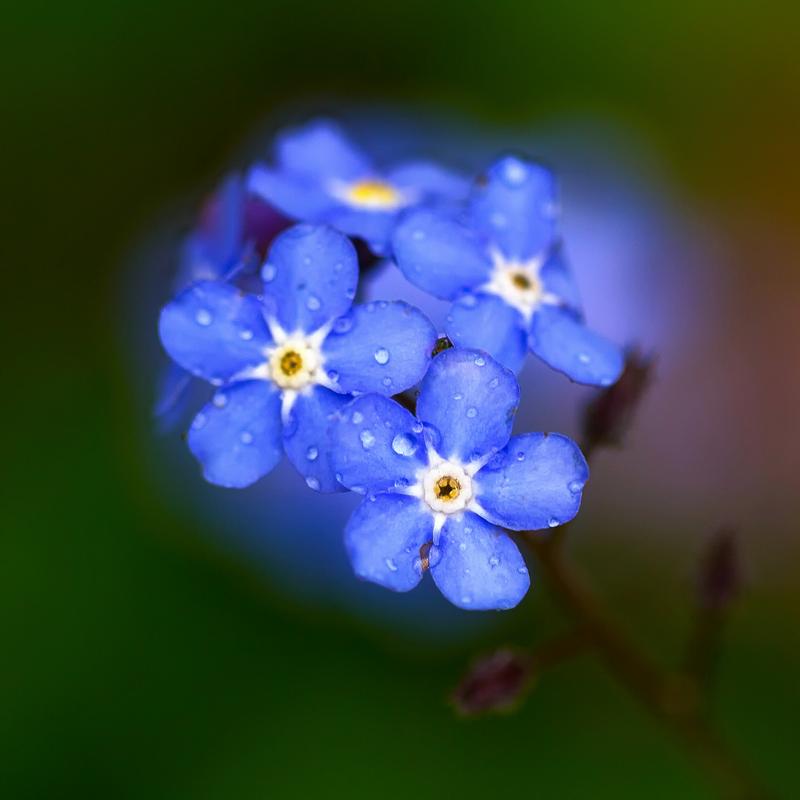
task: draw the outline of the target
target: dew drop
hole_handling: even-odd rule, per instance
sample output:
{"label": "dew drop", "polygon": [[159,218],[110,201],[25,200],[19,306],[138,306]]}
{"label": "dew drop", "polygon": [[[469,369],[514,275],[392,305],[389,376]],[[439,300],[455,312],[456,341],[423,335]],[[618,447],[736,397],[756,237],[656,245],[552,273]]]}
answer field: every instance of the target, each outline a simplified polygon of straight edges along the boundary
{"label": "dew drop", "polygon": [[262,270],[262,278],[264,282],[271,282],[274,278],[276,274],[276,268],[270,264],[266,264]]}
{"label": "dew drop", "polygon": [[320,483],[318,479],[310,476],[306,478],[306,482],[309,487],[315,491],[320,489]]}
{"label": "dew drop", "polygon": [[349,299],[353,299],[355,296],[356,292],[355,288],[348,288],[346,291],[346,295]]}
{"label": "dew drop", "polygon": [[412,431],[415,433],[421,433],[423,430],[423,424],[417,421],[416,420],[412,426]]}
{"label": "dew drop", "polygon": [[555,518],[551,518],[548,523],[550,527],[556,527],[561,523]]}
{"label": "dew drop", "polygon": [[519,567],[517,571],[521,574],[528,574],[528,570],[527,568],[523,566],[524,567]]}
{"label": "dew drop", "polygon": [[509,159],[505,165],[504,174],[507,181],[513,184],[518,185],[524,182],[527,176],[527,169],[523,164],[515,159]]}
{"label": "dew drop", "polygon": [[466,416],[469,418],[474,418],[477,414],[477,410],[475,407],[471,407],[466,411]]}
{"label": "dew drop", "polygon": [[382,382],[384,386],[389,387],[392,385],[392,379],[389,377],[385,377]]}
{"label": "dew drop", "polygon": [[474,363],[478,366],[484,366],[486,362],[485,363],[485,359],[481,356],[479,356],[475,358],[475,362]]}
{"label": "dew drop", "polygon": [[363,420],[363,413],[356,411],[354,411],[351,418],[353,424],[360,424]]}
{"label": "dew drop", "polygon": [[463,297],[460,301],[461,305],[470,308],[475,307],[477,303],[477,299],[475,295],[470,294]]}
{"label": "dew drop", "polygon": [[499,383],[499,379],[496,377],[491,380],[489,384],[490,388],[495,388],[497,387]]}
{"label": "dew drop", "polygon": [[524,452],[518,452],[517,455],[517,460],[521,462],[522,461],[524,461],[525,457],[525,456]]}
{"label": "dew drop", "polygon": [[351,490],[355,493],[363,495],[366,492],[365,487],[358,485],[354,485]]}
{"label": "dew drop", "polygon": [[461,603],[467,605],[471,603],[472,602],[472,598],[468,596],[465,596],[461,598]]}
{"label": "dew drop", "polygon": [[465,551],[467,546],[466,547],[466,542],[461,542],[459,545],[459,550],[461,551]]}
{"label": "dew drop", "polygon": [[588,364],[591,360],[589,355],[585,353],[581,353],[578,357],[579,361],[584,364]]}
{"label": "dew drop", "polygon": [[309,266],[311,265],[311,258],[307,256],[305,258],[304,256],[303,263],[304,265]]}
{"label": "dew drop", "polygon": [[490,557],[488,562],[491,567],[495,567],[499,565],[499,559],[495,556],[491,556],[493,557]]}
{"label": "dew drop", "polygon": [[218,394],[214,396],[212,402],[216,408],[222,408],[226,406],[228,402],[228,397],[224,394]]}
{"label": "dew drop", "polygon": [[196,314],[195,319],[197,323],[202,326],[206,326],[210,325],[212,321],[212,317],[209,311],[205,309],[199,309]]}
{"label": "dew drop", "polygon": [[582,491],[584,485],[580,480],[576,480],[571,482],[568,486],[569,491],[573,493],[577,493]]}
{"label": "dew drop", "polygon": [[243,431],[240,435],[240,441],[244,444],[248,444],[252,443],[253,439],[253,435],[247,431]]}
{"label": "dew drop", "polygon": [[197,429],[202,428],[206,421],[206,417],[204,413],[199,413],[194,419],[191,425],[192,429]]}
{"label": "dew drop", "polygon": [[318,455],[318,451],[317,447],[309,446],[306,452],[306,456],[308,460],[313,461],[317,459]]}
{"label": "dew drop", "polygon": [[387,363],[389,359],[389,351],[385,348],[381,347],[376,350],[374,354],[374,358],[379,364],[383,365]]}
{"label": "dew drop", "polygon": [[306,306],[309,310],[313,311],[318,310],[321,306],[321,301],[317,297],[313,295],[309,295],[306,301]]}
{"label": "dew drop", "polygon": [[398,568],[396,563],[391,559],[386,559],[385,562],[388,568],[392,571],[397,571]]}
{"label": "dew drop", "polygon": [[333,326],[333,330],[335,333],[342,334],[348,332],[352,328],[353,324],[352,316],[343,316],[336,320]]}
{"label": "dew drop", "polygon": [[453,399],[455,400],[459,400],[463,398],[463,395],[460,393],[456,392],[455,394],[454,392]]}
{"label": "dew drop", "polygon": [[417,440],[411,435],[407,433],[400,433],[395,436],[392,442],[392,449],[398,454],[404,456],[410,456],[414,454],[418,447]]}
{"label": "dew drop", "polygon": [[335,370],[329,370],[327,373],[327,376],[331,382],[337,382],[339,378],[339,373]]}
{"label": "dew drop", "polygon": [[369,449],[374,445],[375,441],[375,437],[371,431],[367,430],[362,430],[359,435],[360,440],[364,449]]}
{"label": "dew drop", "polygon": [[253,338],[253,331],[245,329],[239,332],[239,335],[242,340],[248,341]]}
{"label": "dew drop", "polygon": [[441,549],[437,546],[433,546],[429,549],[428,554],[429,568],[436,566],[439,562],[441,558]]}

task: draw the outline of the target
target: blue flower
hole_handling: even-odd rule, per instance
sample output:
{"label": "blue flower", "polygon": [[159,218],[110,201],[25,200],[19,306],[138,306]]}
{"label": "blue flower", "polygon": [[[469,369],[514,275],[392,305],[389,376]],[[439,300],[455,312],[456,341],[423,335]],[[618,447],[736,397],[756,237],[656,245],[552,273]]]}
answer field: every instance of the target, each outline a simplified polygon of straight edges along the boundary
{"label": "blue flower", "polygon": [[369,393],[357,398],[340,411],[330,427],[331,461],[339,479],[349,488],[368,497],[354,512],[345,530],[345,543],[356,574],[398,592],[413,589],[428,568],[437,586],[452,603],[466,609],[504,609],[517,605],[530,585],[529,573],[517,548],[505,530],[544,529],[564,523],[577,513],[589,467],[573,441],[559,434],[531,433],[509,439],[520,390],[514,375],[482,351],[453,348],[435,357],[423,382],[417,403],[417,419],[390,398]]}
{"label": "blue flower", "polygon": [[222,387],[194,419],[188,434],[189,448],[202,464],[206,480],[226,487],[247,487],[274,468],[285,452],[311,488],[326,492],[341,490],[328,461],[327,432],[330,417],[357,392],[397,393],[417,383],[426,371],[436,339],[435,329],[420,311],[402,302],[376,303],[350,308],[358,283],[358,264],[354,247],[345,236],[325,226],[297,225],[278,236],[262,269],[263,297],[244,293],[228,283],[205,281],[192,284],[162,310],[159,327],[162,344],[172,359],[191,374]]}
{"label": "blue flower", "polygon": [[510,156],[498,160],[475,184],[464,220],[434,208],[409,211],[397,227],[392,241],[398,266],[410,282],[441,299],[454,300],[446,322],[446,333],[457,346],[482,348],[512,371],[519,372],[528,349],[552,367],[584,385],[610,385],[620,376],[624,359],[622,349],[584,326],[578,293],[557,236],[557,186],[552,172],[538,164]]}
{"label": "blue flower", "polygon": [[376,255],[388,254],[391,235],[399,213],[412,206],[431,201],[463,201],[468,191],[468,182],[463,178],[431,162],[413,161],[382,171],[348,139],[340,127],[330,120],[318,119],[300,128],[287,131],[278,136],[275,148],[276,168],[257,164],[250,170],[247,187],[288,216],[297,220],[328,224],[349,235],[364,239]]}

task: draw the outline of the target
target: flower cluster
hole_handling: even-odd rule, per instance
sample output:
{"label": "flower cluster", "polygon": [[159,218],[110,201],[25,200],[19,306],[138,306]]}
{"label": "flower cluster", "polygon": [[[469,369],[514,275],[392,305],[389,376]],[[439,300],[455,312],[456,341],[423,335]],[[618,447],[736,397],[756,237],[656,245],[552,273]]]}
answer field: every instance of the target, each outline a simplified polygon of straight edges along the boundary
{"label": "flower cluster", "polygon": [[[554,175],[541,164],[515,156],[502,157],[473,182],[436,164],[420,160],[387,167],[373,162],[331,121],[319,120],[277,136],[274,165],[255,163],[243,177],[228,178],[207,203],[198,228],[186,240],[174,298],[162,309],[158,333],[180,381],[202,380],[216,388],[210,401],[195,414],[185,438],[209,483],[241,489],[264,477],[286,456],[312,490],[328,493],[351,490],[365,496],[344,531],[346,548],[356,575],[399,592],[412,589],[427,571],[450,602],[465,609],[501,609],[515,607],[530,587],[529,571],[508,531],[552,528],[576,515],[589,468],[577,445],[560,434],[534,433],[509,436],[521,393],[515,376],[528,350],[575,381],[592,385],[613,384],[623,368],[622,350],[586,327],[558,231],[558,198]],[[361,279],[357,244],[394,261],[411,284],[454,304],[440,333],[419,310],[401,301],[355,304]],[[437,334],[445,332],[454,348],[437,347]],[[161,410],[175,401],[170,395],[159,400]]]}

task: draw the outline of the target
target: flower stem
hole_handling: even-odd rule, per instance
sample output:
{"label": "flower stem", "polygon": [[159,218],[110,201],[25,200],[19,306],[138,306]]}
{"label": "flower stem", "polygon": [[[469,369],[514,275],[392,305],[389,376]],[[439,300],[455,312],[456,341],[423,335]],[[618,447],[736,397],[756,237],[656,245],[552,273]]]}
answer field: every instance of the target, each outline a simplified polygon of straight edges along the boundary
{"label": "flower stem", "polygon": [[557,543],[543,539],[533,530],[523,534],[537,557],[543,578],[577,628],[590,639],[591,645],[613,675],[658,719],[672,730],[698,762],[726,800],[765,800],[769,795],[717,733],[706,713],[699,686],[690,676],[668,674],[659,669],[611,619],[579,576],[566,560]]}

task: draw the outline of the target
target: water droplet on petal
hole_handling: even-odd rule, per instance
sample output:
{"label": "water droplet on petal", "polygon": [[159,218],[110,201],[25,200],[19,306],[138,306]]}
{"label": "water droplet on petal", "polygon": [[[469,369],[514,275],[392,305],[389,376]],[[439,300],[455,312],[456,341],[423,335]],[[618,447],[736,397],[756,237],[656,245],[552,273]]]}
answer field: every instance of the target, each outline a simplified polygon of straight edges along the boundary
{"label": "water droplet on petal", "polygon": [[434,545],[429,548],[428,554],[429,568],[432,568],[438,564],[441,558],[441,551],[439,547]]}
{"label": "water droplet on petal", "polygon": [[327,377],[328,377],[330,381],[334,382],[338,381],[339,377],[339,373],[335,370],[329,370],[327,373]]}
{"label": "water droplet on petal", "polygon": [[313,295],[309,295],[306,301],[306,306],[309,310],[313,311],[318,310],[321,306],[321,301],[317,297]]}
{"label": "water droplet on petal", "polygon": [[396,563],[391,559],[386,559],[385,562],[388,568],[392,571],[396,571],[398,568]]}
{"label": "water droplet on petal", "polygon": [[475,307],[477,303],[477,299],[475,295],[469,294],[460,299],[460,304],[469,308]]}
{"label": "water droplet on petal", "polygon": [[306,452],[306,456],[308,460],[313,461],[317,459],[318,455],[318,451],[317,447],[309,446]]}
{"label": "water droplet on petal", "polygon": [[353,299],[355,296],[356,292],[355,288],[348,288],[346,291],[346,295],[349,299]]}
{"label": "water droplet on petal", "polygon": [[351,488],[353,492],[359,494],[365,494],[366,490],[365,487],[359,485],[355,485]]}
{"label": "water droplet on petal", "polygon": [[244,444],[248,444],[252,443],[253,439],[253,435],[247,431],[243,431],[240,435],[240,441]]}
{"label": "water droplet on petal", "polygon": [[359,435],[362,445],[365,449],[369,449],[374,445],[375,441],[375,437],[371,431],[367,430],[362,430]]}
{"label": "water droplet on petal", "polygon": [[466,411],[466,416],[469,418],[474,418],[477,414],[477,410],[475,407],[471,407]]}
{"label": "water droplet on petal", "polygon": [[363,414],[357,411],[354,411],[351,418],[353,423],[356,424],[360,424],[363,420]]}
{"label": "water droplet on petal", "polygon": [[589,355],[585,353],[581,353],[578,357],[579,361],[584,364],[588,364],[591,360]]}
{"label": "water droplet on petal", "polygon": [[456,392],[455,394],[454,392],[453,399],[455,400],[459,400],[463,398],[463,395],[460,393]]}
{"label": "water droplet on petal", "polygon": [[392,442],[392,448],[397,454],[405,456],[410,456],[414,454],[418,448],[417,440],[411,435],[407,433],[400,433],[395,436]]}
{"label": "water droplet on petal", "polygon": [[484,358],[482,356],[478,356],[477,358],[476,356],[474,363],[478,366],[484,366],[486,362]]}
{"label": "water droplet on petal", "polygon": [[499,379],[496,377],[491,380],[489,384],[490,388],[495,388],[497,387],[499,383]]}
{"label": "water droplet on petal", "polygon": [[264,282],[271,282],[274,278],[276,274],[276,268],[270,264],[266,264],[262,270],[262,278]]}
{"label": "water droplet on petal", "polygon": [[347,332],[353,327],[353,319],[349,316],[343,316],[336,320],[333,326],[333,330],[335,333],[342,334]]}
{"label": "water droplet on petal", "polygon": [[239,332],[239,335],[242,340],[248,341],[253,338],[253,331],[245,329]]}
{"label": "water droplet on petal", "polygon": [[222,408],[226,406],[228,402],[228,398],[226,394],[219,394],[215,395],[212,401],[216,408]]}
{"label": "water droplet on petal", "polygon": [[392,385],[392,379],[389,377],[385,377],[382,382],[384,386],[389,387]]}
{"label": "water droplet on petal", "polygon": [[525,459],[525,455],[524,452],[518,452],[517,455],[517,460],[521,462],[522,461]]}
{"label": "water droplet on petal", "polygon": [[425,238],[425,232],[422,230],[415,230],[412,234],[412,238],[415,240],[419,241]]}
{"label": "water droplet on petal", "polygon": [[516,185],[523,183],[526,180],[528,173],[526,166],[521,162],[515,159],[509,159],[505,162],[504,169],[504,176],[507,182]]}
{"label": "water droplet on petal", "polygon": [[303,258],[303,264],[307,266],[311,265],[311,258],[307,256]]}
{"label": "water droplet on petal", "polygon": [[499,559],[495,556],[491,556],[493,557],[490,557],[488,562],[491,567],[495,567],[500,564],[499,563]]}
{"label": "water droplet on petal", "polygon": [[320,483],[318,479],[314,477],[307,477],[306,482],[309,487],[315,491],[320,489]]}
{"label": "water droplet on petal", "polygon": [[197,429],[202,428],[206,421],[206,417],[204,413],[199,413],[194,419],[191,425],[192,429]]}
{"label": "water droplet on petal", "polygon": [[385,348],[381,347],[376,350],[374,354],[374,358],[379,364],[383,365],[387,363],[389,359],[389,351]]}
{"label": "water droplet on petal", "polygon": [[568,489],[573,493],[577,493],[582,491],[584,484],[580,480],[575,480],[568,485]]}
{"label": "water droplet on petal", "polygon": [[195,319],[197,323],[202,326],[206,326],[210,325],[212,321],[212,317],[209,311],[205,309],[199,309],[196,314]]}
{"label": "water droplet on petal", "polygon": [[467,542],[461,542],[459,545],[459,550],[461,551],[465,551],[467,546],[466,543]]}
{"label": "water droplet on petal", "polygon": [[467,596],[465,596],[461,598],[461,603],[464,604],[470,604],[472,601],[471,597]]}
{"label": "water droplet on petal", "polygon": [[550,527],[556,527],[561,523],[555,518],[551,518],[548,523]]}
{"label": "water droplet on petal", "polygon": [[527,568],[523,566],[524,567],[519,567],[517,571],[521,574],[528,574],[528,570]]}

